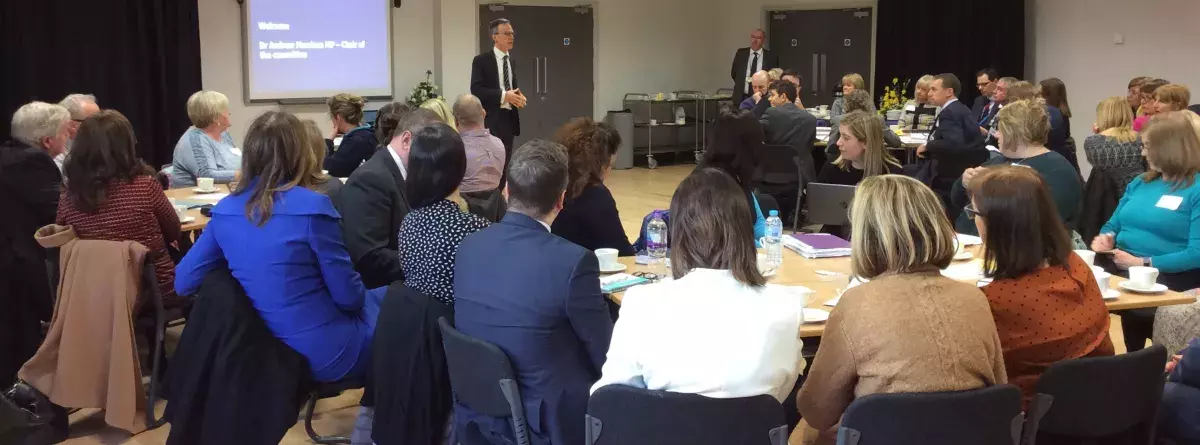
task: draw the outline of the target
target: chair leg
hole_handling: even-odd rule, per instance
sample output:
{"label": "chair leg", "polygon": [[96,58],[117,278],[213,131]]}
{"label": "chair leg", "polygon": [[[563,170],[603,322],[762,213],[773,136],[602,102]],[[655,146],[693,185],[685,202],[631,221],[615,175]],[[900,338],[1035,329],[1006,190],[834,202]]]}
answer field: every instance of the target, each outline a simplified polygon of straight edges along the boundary
{"label": "chair leg", "polygon": [[161,366],[164,353],[165,333],[167,321],[167,317],[163,302],[157,289],[157,279],[152,264],[148,261],[143,267],[143,287],[148,290],[148,296],[152,301],[155,311],[155,318],[154,333],[150,337],[154,343],[152,349],[152,361],[150,382],[146,395],[147,400],[146,413],[147,429],[155,429],[165,424],[166,420],[165,416],[160,418],[155,415],[155,407],[161,382]]}
{"label": "chair leg", "polygon": [[305,430],[311,440],[315,443],[324,445],[333,444],[347,444],[351,443],[351,438],[342,436],[321,436],[316,433],[313,428],[312,423],[316,403],[318,399],[318,393],[314,391],[310,395],[305,409],[306,411],[304,421]]}

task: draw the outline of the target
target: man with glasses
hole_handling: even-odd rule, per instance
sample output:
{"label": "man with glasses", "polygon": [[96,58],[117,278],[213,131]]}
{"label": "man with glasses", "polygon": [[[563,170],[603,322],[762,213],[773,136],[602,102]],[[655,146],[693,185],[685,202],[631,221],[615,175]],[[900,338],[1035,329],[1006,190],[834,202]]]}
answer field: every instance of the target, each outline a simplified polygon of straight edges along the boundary
{"label": "man with glasses", "polygon": [[996,105],[992,98],[999,76],[996,70],[991,68],[986,68],[978,71],[976,75],[976,85],[979,92],[980,96],[975,99],[971,109],[973,117],[978,121],[993,112],[992,108]]}
{"label": "man with glasses", "polygon": [[66,147],[66,151],[52,158],[60,171],[62,171],[66,154],[70,149],[73,142],[76,137],[81,122],[100,110],[99,109],[95,96],[90,94],[82,94],[74,93],[67,96],[58,103],[67,109],[72,120],[68,123],[68,139]]}
{"label": "man with glasses", "polygon": [[[481,100],[486,111],[485,126],[495,136],[501,140],[505,148],[505,165],[512,154],[514,137],[520,135],[519,109],[526,107],[527,100],[519,88],[510,55],[515,39],[515,33],[509,20],[501,18],[489,22],[489,29],[494,45],[493,49],[477,56],[473,59],[470,92]],[[499,189],[503,189],[506,183],[507,169],[501,175]]]}

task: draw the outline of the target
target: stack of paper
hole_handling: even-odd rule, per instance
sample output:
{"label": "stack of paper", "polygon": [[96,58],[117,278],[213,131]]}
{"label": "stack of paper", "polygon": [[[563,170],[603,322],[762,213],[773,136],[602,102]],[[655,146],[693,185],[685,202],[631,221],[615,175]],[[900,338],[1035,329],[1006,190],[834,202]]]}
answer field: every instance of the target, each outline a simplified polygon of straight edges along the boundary
{"label": "stack of paper", "polygon": [[620,292],[637,285],[648,283],[648,279],[631,275],[627,273],[620,273],[616,274],[603,276],[600,279],[601,288],[603,293],[610,294]]}
{"label": "stack of paper", "polygon": [[851,255],[850,243],[834,235],[817,233],[797,233],[783,238],[783,245],[807,258],[819,258],[842,257]]}

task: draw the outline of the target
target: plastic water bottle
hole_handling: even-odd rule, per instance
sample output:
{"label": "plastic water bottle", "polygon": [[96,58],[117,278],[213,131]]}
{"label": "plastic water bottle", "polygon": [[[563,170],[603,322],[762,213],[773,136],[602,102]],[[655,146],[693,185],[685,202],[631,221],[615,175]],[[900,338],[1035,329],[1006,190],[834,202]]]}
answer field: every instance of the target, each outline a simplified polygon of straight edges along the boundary
{"label": "plastic water bottle", "polygon": [[769,264],[776,269],[781,266],[783,262],[782,242],[783,224],[779,216],[777,210],[770,210],[768,218],[766,220],[766,233],[764,239],[764,246]]}
{"label": "plastic water bottle", "polygon": [[664,263],[667,256],[668,242],[668,230],[666,222],[660,217],[656,215],[647,225],[647,251],[655,268],[659,268],[659,265]]}

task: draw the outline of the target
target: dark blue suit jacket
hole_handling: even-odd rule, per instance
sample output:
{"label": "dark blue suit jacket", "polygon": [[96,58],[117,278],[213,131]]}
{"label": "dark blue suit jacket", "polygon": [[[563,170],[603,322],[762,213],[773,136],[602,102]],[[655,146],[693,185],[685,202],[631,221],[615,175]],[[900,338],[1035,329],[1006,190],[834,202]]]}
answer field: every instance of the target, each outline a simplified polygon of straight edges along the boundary
{"label": "dark blue suit jacket", "polygon": [[[609,345],[613,324],[600,289],[598,261],[592,252],[552,234],[536,220],[510,210],[501,222],[466,237],[459,246],[455,262],[455,322],[457,329],[467,335],[495,344],[510,357],[517,375],[533,444],[584,444],[584,425],[590,386],[599,378]],[[508,420],[484,417],[457,404],[454,417],[456,430],[473,421],[485,435],[515,441]]]}
{"label": "dark blue suit jacket", "polygon": [[1200,443],[1200,339],[1195,339],[1190,342],[1189,346],[1179,353],[1183,358],[1170,375],[1164,391],[1159,419],[1159,434],[1173,439],[1179,443]]}

